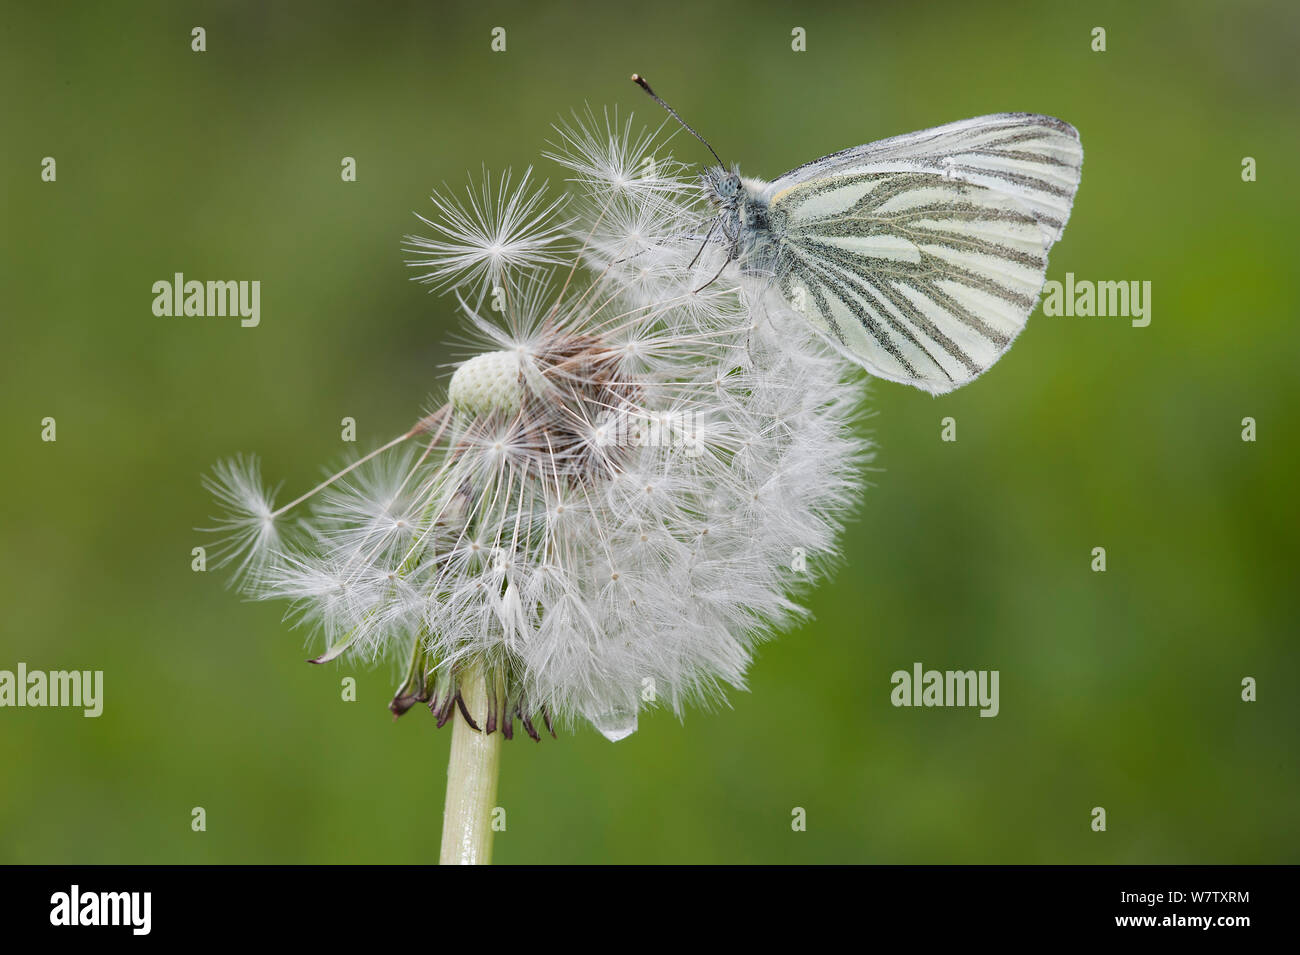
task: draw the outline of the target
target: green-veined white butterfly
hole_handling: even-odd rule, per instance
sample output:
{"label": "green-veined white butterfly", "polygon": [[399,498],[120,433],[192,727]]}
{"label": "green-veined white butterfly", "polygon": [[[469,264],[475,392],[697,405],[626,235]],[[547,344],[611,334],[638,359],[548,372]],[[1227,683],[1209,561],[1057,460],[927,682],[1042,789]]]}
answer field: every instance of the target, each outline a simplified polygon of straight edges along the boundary
{"label": "green-veined white butterfly", "polygon": [[706,141],[634,73],[632,78],[710,151],[719,162],[701,177],[705,194],[718,211],[709,232],[728,242],[727,263],[737,260],[746,271],[772,274],[786,302],[853,360],[874,375],[941,394],[966,384],[993,365],[1009,348],[1033,311],[1045,278],[1048,251],[1063,233],[1080,179],[1082,150],[1077,130],[1062,120],[1038,114],[1002,113],[968,119],[847,149],[802,165],[771,182],[740,176],[736,168],[727,168]]}

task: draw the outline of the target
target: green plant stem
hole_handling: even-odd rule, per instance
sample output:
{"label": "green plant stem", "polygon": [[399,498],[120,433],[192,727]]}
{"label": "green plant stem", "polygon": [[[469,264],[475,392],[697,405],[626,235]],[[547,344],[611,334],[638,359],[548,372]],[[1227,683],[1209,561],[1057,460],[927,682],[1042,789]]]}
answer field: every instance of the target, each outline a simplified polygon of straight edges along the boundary
{"label": "green plant stem", "polygon": [[[493,838],[492,817],[495,808],[502,740],[500,731],[489,734],[474,730],[458,711],[453,717],[452,738],[449,761],[440,858],[440,864],[490,864]],[[487,726],[488,696],[483,671],[476,665],[465,671],[460,682],[462,697],[470,714],[482,729]]]}

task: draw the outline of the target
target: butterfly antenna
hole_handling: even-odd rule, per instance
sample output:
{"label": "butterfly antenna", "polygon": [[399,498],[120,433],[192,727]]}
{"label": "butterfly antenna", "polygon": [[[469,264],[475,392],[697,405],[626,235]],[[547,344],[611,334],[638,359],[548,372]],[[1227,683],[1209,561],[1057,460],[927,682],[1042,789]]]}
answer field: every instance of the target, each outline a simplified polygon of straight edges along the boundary
{"label": "butterfly antenna", "polygon": [[631,77],[632,81],[642,88],[652,99],[662,107],[684,128],[707,148],[717,161],[720,166],[726,166],[711,145],[668,104],[654,92],[645,79],[635,72]]}

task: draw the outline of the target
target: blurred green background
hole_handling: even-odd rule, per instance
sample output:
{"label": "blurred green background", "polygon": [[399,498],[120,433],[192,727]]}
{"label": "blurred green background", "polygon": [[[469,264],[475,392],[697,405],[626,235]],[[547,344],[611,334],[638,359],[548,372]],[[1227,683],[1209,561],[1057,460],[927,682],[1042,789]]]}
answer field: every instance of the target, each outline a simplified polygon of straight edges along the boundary
{"label": "blurred green background", "polygon": [[[1297,239],[1297,9],[1293,3],[859,4],[825,11],[778,3],[685,4],[103,4],[61,13],[52,5],[7,5],[4,44],[3,419],[0,668],[104,669],[106,711],[0,709],[0,862],[433,862],[437,854],[449,734],[417,709],[394,725],[385,707],[396,681],[389,669],[359,672],[359,702],[341,701],[342,668],[313,668],[277,605],[245,603],[189,563],[212,508],[198,479],[220,456],[250,451],[287,490],[304,489],[344,453],[338,421],[355,416],[364,448],[401,431],[445,383],[453,304],[411,283],[398,246],[433,187],[479,168],[538,163],[553,118],[588,101],[662,118],[626,78],[638,69],[745,173],[767,177],[839,148],[980,113],[1020,109],[1058,114],[1080,128],[1086,154],[1081,192],[1048,277],[1152,281],[1152,322],[1035,316],[1007,358],[975,384],[943,399],[882,382],[869,390],[880,457],[836,577],[810,596],[815,619],[764,647],[729,709],[643,716],[640,732],[615,746],[593,732],[507,744],[499,798],[509,825],[496,839],[496,862],[1300,862],[1296,602]],[[981,720],[972,709],[894,709],[889,674],[913,664],[1001,671],[1001,715]],[[153,317],[151,284],[173,274],[262,281],[262,323]],[[507,53],[489,51],[491,27],[507,28]],[[207,28],[207,53],[190,52],[191,27]],[[340,181],[341,157],[357,158],[358,182]],[[1108,832],[1090,831],[1091,807],[1106,807]],[[1258,679],[1258,703],[1239,700],[1244,676]],[[1089,571],[1093,547],[1107,547],[1107,573]],[[1258,182],[1241,181],[1242,156],[1258,159]],[[39,440],[43,417],[57,418],[57,444]],[[57,182],[39,180],[43,156],[57,158]],[[958,441],[940,442],[942,417],[957,419]],[[193,806],[207,809],[207,832],[190,831]],[[1244,416],[1258,420],[1258,442],[1240,440]],[[807,29],[807,53],[791,52],[793,27]],[[1107,29],[1107,52],[1090,50],[1093,27]],[[791,831],[792,808],[807,810],[807,832]],[[679,137],[678,155],[706,159]]]}

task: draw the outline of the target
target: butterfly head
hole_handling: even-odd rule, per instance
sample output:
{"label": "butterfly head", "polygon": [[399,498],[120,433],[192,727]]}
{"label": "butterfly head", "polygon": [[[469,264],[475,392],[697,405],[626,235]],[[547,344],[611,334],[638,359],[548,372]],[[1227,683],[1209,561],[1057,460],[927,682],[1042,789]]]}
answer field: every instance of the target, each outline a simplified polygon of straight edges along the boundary
{"label": "butterfly head", "polygon": [[724,209],[736,208],[744,192],[741,177],[736,169],[729,170],[719,165],[708,168],[701,178],[701,185],[706,198],[715,208]]}

